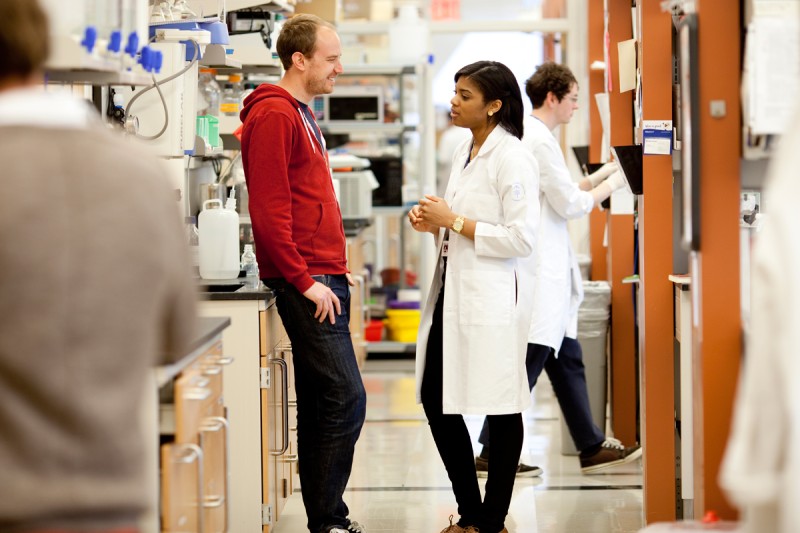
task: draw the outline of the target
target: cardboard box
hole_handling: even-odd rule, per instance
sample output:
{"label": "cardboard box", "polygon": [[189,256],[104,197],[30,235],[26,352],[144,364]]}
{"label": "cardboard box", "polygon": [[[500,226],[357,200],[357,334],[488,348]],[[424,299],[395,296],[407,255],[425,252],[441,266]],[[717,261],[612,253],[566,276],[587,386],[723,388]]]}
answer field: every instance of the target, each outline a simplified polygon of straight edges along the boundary
{"label": "cardboard box", "polygon": [[342,20],[342,11],[341,0],[297,0],[295,7],[295,13],[307,13],[316,15],[325,20],[334,24]]}
{"label": "cardboard box", "polygon": [[369,20],[371,17],[371,0],[342,0],[342,12],[343,20]]}

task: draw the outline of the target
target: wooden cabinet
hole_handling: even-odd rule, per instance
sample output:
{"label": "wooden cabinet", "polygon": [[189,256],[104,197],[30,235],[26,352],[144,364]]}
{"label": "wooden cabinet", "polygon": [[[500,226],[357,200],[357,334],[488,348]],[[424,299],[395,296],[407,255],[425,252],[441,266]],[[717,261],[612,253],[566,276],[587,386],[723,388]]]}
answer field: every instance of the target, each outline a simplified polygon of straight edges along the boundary
{"label": "wooden cabinet", "polygon": [[232,358],[223,355],[222,342],[217,333],[215,338],[174,366],[160,368],[156,379],[159,388],[158,425],[162,443],[160,451],[160,489],[159,493],[160,527],[153,521],[143,525],[142,530],[175,533],[222,533],[228,531],[229,513],[228,502],[229,482],[228,478],[229,428],[223,393],[224,367],[232,362]]}
{"label": "wooden cabinet", "polygon": [[[224,372],[224,404],[229,415],[229,504],[230,512],[227,530],[232,533],[261,531],[268,533],[279,519],[284,506],[296,487],[296,399],[290,345],[273,300],[265,300],[266,293],[253,293],[250,299],[219,299],[203,301],[200,306],[201,314],[211,316],[230,316],[232,324],[225,332],[223,339],[227,350],[237,356]],[[184,460],[189,462],[191,453],[187,449],[184,453]]]}
{"label": "wooden cabinet", "polygon": [[[262,422],[262,439],[267,445],[262,456],[262,483],[264,499],[263,504],[273,523],[279,520],[285,505],[294,490],[293,477],[296,470],[297,457],[296,450],[296,433],[290,430],[296,427],[296,395],[294,391],[293,367],[291,346],[275,306],[260,312],[260,320],[263,337],[261,359],[261,394]],[[264,525],[264,533],[269,532],[269,525]]]}

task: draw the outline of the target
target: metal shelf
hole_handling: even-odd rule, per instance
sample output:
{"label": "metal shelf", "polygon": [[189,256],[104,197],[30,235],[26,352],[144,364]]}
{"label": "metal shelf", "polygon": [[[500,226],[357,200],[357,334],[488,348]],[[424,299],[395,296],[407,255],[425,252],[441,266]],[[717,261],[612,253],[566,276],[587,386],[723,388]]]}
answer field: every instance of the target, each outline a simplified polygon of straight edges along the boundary
{"label": "metal shelf", "polygon": [[294,13],[295,7],[293,3],[290,3],[285,0],[272,0],[256,7],[261,7],[268,11],[282,13]]}
{"label": "metal shelf", "polygon": [[401,123],[373,123],[363,122],[365,123],[335,124],[329,124],[321,123],[320,127],[324,132],[335,133],[371,132],[398,135],[405,132],[417,130],[415,126],[408,126]]}
{"label": "metal shelf", "polygon": [[[265,2],[264,0],[226,0],[225,7],[226,12],[252,8],[262,8],[266,11],[289,14],[295,12],[294,3],[286,0],[270,0]],[[193,0],[191,3],[193,9],[198,12],[202,12],[206,16],[210,14],[217,14],[219,4],[219,0]]]}
{"label": "metal shelf", "polygon": [[112,70],[98,70],[79,67],[75,68],[55,68],[46,70],[46,78],[48,83],[65,83],[89,85],[111,85],[138,86],[149,85],[153,83],[150,75],[142,73],[137,73]]}
{"label": "metal shelf", "polygon": [[380,341],[376,342],[367,342],[367,349],[368,353],[414,353],[416,349],[416,343],[410,343],[391,341]]}
{"label": "metal shelf", "polygon": [[375,64],[373,65],[344,65],[341,76],[367,76],[371,75],[380,76],[398,76],[404,74],[414,74],[417,68],[413,65],[385,65]]}
{"label": "metal shelf", "polygon": [[281,75],[281,67],[278,61],[273,64],[265,64],[261,65],[253,64],[243,64],[239,70],[244,73],[265,74],[279,76]]}
{"label": "metal shelf", "polygon": [[76,42],[68,38],[62,37],[56,37],[52,46],[53,52],[45,67],[47,83],[65,83],[95,85],[148,85],[152,83],[151,75],[142,72],[131,72],[124,69],[121,57],[100,57],[90,54]]}

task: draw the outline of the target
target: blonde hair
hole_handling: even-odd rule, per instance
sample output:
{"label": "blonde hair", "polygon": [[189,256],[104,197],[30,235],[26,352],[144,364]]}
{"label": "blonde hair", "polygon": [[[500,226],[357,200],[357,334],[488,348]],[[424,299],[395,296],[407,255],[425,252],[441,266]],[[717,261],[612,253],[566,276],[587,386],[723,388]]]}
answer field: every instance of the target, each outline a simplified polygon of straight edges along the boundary
{"label": "blonde hair", "polygon": [[291,58],[296,51],[309,58],[314,53],[316,46],[317,32],[320,27],[327,27],[335,30],[334,26],[316,15],[308,14],[301,14],[293,17],[284,23],[276,44],[276,49],[284,70],[289,70],[293,63]]}

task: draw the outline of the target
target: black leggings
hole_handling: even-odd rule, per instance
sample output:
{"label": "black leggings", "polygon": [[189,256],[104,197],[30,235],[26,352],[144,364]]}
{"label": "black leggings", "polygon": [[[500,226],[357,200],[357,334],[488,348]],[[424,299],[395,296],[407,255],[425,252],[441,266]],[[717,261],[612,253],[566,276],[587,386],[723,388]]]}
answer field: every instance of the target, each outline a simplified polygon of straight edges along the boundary
{"label": "black leggings", "polygon": [[443,378],[442,333],[444,289],[438,295],[427,345],[426,360],[421,389],[421,400],[438,450],[448,474],[458,506],[458,512],[461,518],[458,523],[460,527],[475,526],[483,533],[498,533],[502,531],[510,503],[523,441],[523,426],[521,413],[502,415],[491,415],[487,417],[492,437],[490,452],[489,469],[484,501],[482,502],[476,473],[471,439],[461,414],[442,414],[442,386]]}

